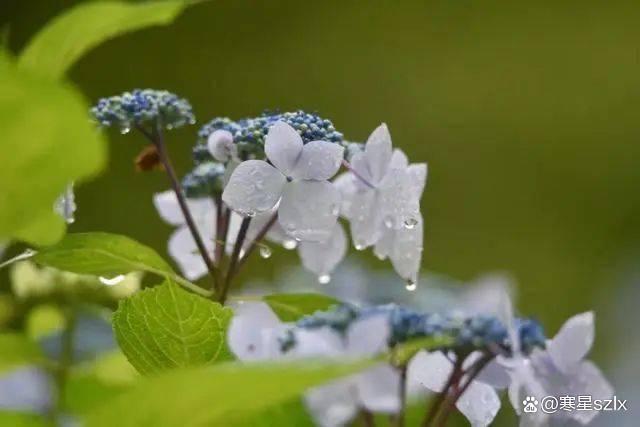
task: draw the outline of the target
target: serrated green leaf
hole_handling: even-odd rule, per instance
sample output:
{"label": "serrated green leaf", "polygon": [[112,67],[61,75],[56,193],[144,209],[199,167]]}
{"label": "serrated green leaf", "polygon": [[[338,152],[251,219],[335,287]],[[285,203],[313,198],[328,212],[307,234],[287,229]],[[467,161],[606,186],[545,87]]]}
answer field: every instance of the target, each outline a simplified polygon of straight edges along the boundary
{"label": "serrated green leaf", "polygon": [[322,294],[308,293],[300,293],[298,294],[275,294],[264,296],[263,299],[283,322],[289,322],[297,320],[305,315],[311,314],[319,310],[325,310],[333,305],[340,304],[340,301],[328,296]]}
{"label": "serrated green leaf", "polygon": [[142,291],[121,302],[113,318],[113,325],[120,348],[134,367],[143,374],[151,374],[174,368],[203,365],[222,360],[229,360],[230,354],[226,345],[226,330],[232,315],[231,309],[223,307],[217,303],[187,292],[171,282],[167,282],[159,286]]}
{"label": "serrated green leaf", "polygon": [[152,249],[128,237],[114,234],[95,232],[97,233],[81,233],[69,234],[57,244],[41,249],[33,258],[37,263],[62,270],[82,274],[110,277],[137,271],[146,271],[173,280],[195,292],[205,295],[210,294],[203,289],[189,282],[177,275],[165,260]]}
{"label": "serrated green leaf", "polygon": [[0,372],[7,371],[19,366],[27,365],[42,362],[44,360],[40,349],[35,342],[29,340],[26,336],[15,333],[0,334]]}
{"label": "serrated green leaf", "polygon": [[344,363],[323,363],[310,361],[285,363],[250,363],[234,362],[199,368],[187,368],[168,372],[145,380],[130,391],[112,400],[107,401],[100,407],[90,413],[86,420],[86,426],[97,427],[118,425],[119,427],[148,426],[160,427],[225,426],[228,418],[241,414],[249,416],[294,398],[309,388],[360,371],[375,362],[367,361]]}
{"label": "serrated green leaf", "polygon": [[35,35],[23,52],[18,63],[21,67],[35,70],[51,78],[60,78],[82,56],[100,43],[125,33],[156,25],[168,25],[192,2],[182,1],[152,1],[136,4],[113,1],[104,1],[79,5],[56,17]]}
{"label": "serrated green leaf", "polygon": [[48,80],[18,69],[9,58],[0,51],[0,133],[2,140],[0,147],[0,158],[4,160],[0,173],[0,240],[18,239],[37,245],[54,243],[63,236],[65,228],[64,222],[52,209],[54,203],[69,182],[86,179],[95,174],[104,166],[106,155],[106,143],[102,136],[87,119],[88,105],[78,91],[68,85]]}

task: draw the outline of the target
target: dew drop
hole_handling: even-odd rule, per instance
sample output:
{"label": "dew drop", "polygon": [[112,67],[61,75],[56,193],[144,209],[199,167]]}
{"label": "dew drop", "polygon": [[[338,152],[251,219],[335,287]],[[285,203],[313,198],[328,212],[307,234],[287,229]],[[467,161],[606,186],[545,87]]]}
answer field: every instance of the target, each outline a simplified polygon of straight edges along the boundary
{"label": "dew drop", "polygon": [[385,227],[389,228],[393,228],[394,224],[393,218],[391,217],[385,217],[384,219],[384,223]]}
{"label": "dew drop", "polygon": [[120,129],[120,133],[124,135],[129,133],[131,129],[129,127],[125,126]]}
{"label": "dew drop", "polygon": [[332,215],[337,216],[339,215],[340,211],[340,206],[337,204],[332,204],[331,207],[330,211]]}
{"label": "dew drop", "polygon": [[359,243],[355,243],[354,246],[357,251],[361,251],[365,249],[365,245],[362,245],[364,244],[357,242]]}
{"label": "dew drop", "polygon": [[325,285],[329,283],[331,280],[331,276],[327,274],[322,275],[318,276],[318,283]]}
{"label": "dew drop", "polygon": [[272,253],[272,252],[270,247],[265,245],[261,245],[259,250],[261,258],[267,259],[271,257]]}
{"label": "dew drop", "polygon": [[407,229],[412,229],[418,224],[418,220],[416,218],[412,217],[405,219],[404,223],[404,227]]}
{"label": "dew drop", "polygon": [[408,279],[407,282],[406,287],[405,285],[406,290],[411,292],[416,290],[417,286],[417,281],[412,279]]}
{"label": "dew drop", "polygon": [[297,241],[294,239],[288,239],[283,242],[283,247],[288,250],[291,250],[296,249],[296,248],[298,245]]}
{"label": "dew drop", "polygon": [[99,281],[103,284],[108,286],[112,286],[116,285],[120,283],[125,279],[125,275],[117,275],[117,276],[110,278],[105,277],[101,276],[99,277]]}
{"label": "dew drop", "polygon": [[245,213],[247,217],[251,218],[256,216],[256,211],[246,211]]}

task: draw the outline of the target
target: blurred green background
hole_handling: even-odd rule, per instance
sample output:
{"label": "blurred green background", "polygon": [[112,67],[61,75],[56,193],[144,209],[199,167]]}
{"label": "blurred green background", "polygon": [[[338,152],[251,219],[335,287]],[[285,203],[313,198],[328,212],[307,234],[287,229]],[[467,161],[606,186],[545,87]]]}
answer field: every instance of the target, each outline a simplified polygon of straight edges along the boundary
{"label": "blurred green background", "polygon": [[[201,124],[215,116],[243,117],[273,108],[318,110],[351,140],[364,140],[381,121],[389,124],[395,145],[405,150],[413,161],[428,161],[431,174],[423,200],[426,223],[424,268],[466,280],[489,270],[508,270],[518,279],[521,311],[538,316],[552,332],[571,314],[594,307],[603,317],[597,344],[597,360],[615,356],[612,334],[605,333],[607,319],[625,320],[610,307],[617,296],[638,285],[631,278],[640,257],[640,2],[592,1],[326,1],[322,2],[217,0],[191,7],[173,26],[141,31],[106,43],[89,54],[72,70],[71,77],[91,100],[137,87],[166,88],[190,99]],[[169,188],[162,173],[136,174],[132,161],[143,145],[139,137],[111,134],[111,160],[107,173],[78,189],[79,212],[72,231],[101,230],[129,235],[164,252],[170,228],[162,223],[151,203],[151,193]],[[77,2],[57,0],[2,0],[0,14],[12,51],[18,51],[35,31],[54,15]],[[190,168],[190,152],[197,126],[170,134],[171,152],[182,174]],[[254,259],[243,277],[274,277],[285,265],[299,263],[293,254],[277,254],[271,263]],[[387,267],[368,254],[350,253],[377,268]]]}

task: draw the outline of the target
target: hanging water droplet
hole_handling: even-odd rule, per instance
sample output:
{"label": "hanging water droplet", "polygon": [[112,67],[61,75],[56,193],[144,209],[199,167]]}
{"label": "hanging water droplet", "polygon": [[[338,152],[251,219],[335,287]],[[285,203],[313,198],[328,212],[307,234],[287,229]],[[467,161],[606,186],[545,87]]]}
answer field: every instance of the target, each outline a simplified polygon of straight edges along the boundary
{"label": "hanging water droplet", "polygon": [[384,218],[384,225],[388,228],[393,228],[394,224],[393,218],[389,216],[388,216]]}
{"label": "hanging water droplet", "polygon": [[125,279],[125,275],[117,275],[117,276],[110,278],[105,277],[101,276],[99,277],[99,281],[103,284],[108,286],[112,286],[116,285],[120,283]]}
{"label": "hanging water droplet", "polygon": [[272,252],[270,247],[265,245],[261,245],[259,250],[261,258],[267,259],[271,257],[272,253]]}
{"label": "hanging water droplet", "polygon": [[288,250],[291,250],[296,249],[297,245],[298,245],[297,241],[293,239],[291,239],[283,241],[283,247]]}
{"label": "hanging water droplet", "polygon": [[122,126],[124,127],[121,127],[120,132],[123,135],[128,134],[130,131],[131,130],[130,127],[126,126]]}
{"label": "hanging water droplet", "polygon": [[365,245],[359,242],[356,242],[354,245],[354,246],[357,251],[361,251],[365,249]]}
{"label": "hanging water droplet", "polygon": [[404,227],[407,229],[412,229],[418,224],[418,220],[417,219],[413,217],[408,217],[410,218],[405,219],[404,223]]}
{"label": "hanging water droplet", "polygon": [[245,250],[243,249],[242,248],[239,252],[239,257],[242,258],[243,258],[245,254]]}
{"label": "hanging water droplet", "polygon": [[340,208],[339,204],[332,204],[331,206],[331,210],[330,210],[332,215],[337,216],[338,216],[340,212]]}
{"label": "hanging water droplet", "polygon": [[407,290],[411,292],[416,290],[417,286],[417,281],[413,279],[409,279],[408,281],[407,279],[407,283],[405,287],[406,289]]}
{"label": "hanging water droplet", "polygon": [[331,276],[327,274],[322,275],[318,276],[318,283],[325,285],[329,283],[331,280]]}

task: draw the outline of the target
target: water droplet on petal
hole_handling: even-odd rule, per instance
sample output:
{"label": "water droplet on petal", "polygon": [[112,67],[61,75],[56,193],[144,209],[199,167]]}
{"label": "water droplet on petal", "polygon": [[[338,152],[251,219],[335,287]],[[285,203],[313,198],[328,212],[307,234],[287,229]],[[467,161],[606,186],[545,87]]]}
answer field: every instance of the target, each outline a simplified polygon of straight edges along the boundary
{"label": "water droplet on petal", "polygon": [[116,285],[120,283],[125,279],[125,275],[117,275],[117,276],[110,278],[105,277],[101,276],[99,277],[99,281],[103,284],[108,286],[112,286]]}
{"label": "water droplet on petal", "polygon": [[384,225],[388,228],[393,228],[394,224],[393,218],[389,216],[388,216],[384,218]]}
{"label": "water droplet on petal", "polygon": [[283,247],[288,250],[291,250],[296,249],[296,248],[298,244],[296,240],[294,239],[289,239],[291,240],[287,240],[283,241]]}
{"label": "water droplet on petal", "polygon": [[261,245],[259,250],[261,258],[267,259],[271,257],[272,253],[272,252],[270,247],[265,245]]}
{"label": "water droplet on petal", "polygon": [[413,279],[408,279],[407,282],[406,287],[405,285],[406,290],[411,292],[416,290],[417,286],[417,281]]}
{"label": "water droplet on petal", "polygon": [[340,211],[340,206],[337,204],[332,204],[331,207],[330,211],[332,215],[337,216],[339,215]]}
{"label": "water droplet on petal", "polygon": [[331,276],[327,274],[322,275],[318,276],[318,283],[323,284],[323,285],[328,284],[331,280]]}
{"label": "water droplet on petal", "polygon": [[245,214],[247,217],[251,218],[256,216],[256,211],[246,211]]}
{"label": "water droplet on petal", "polygon": [[405,219],[404,223],[404,227],[407,229],[412,229],[418,224],[418,220],[416,218],[412,217]]}

